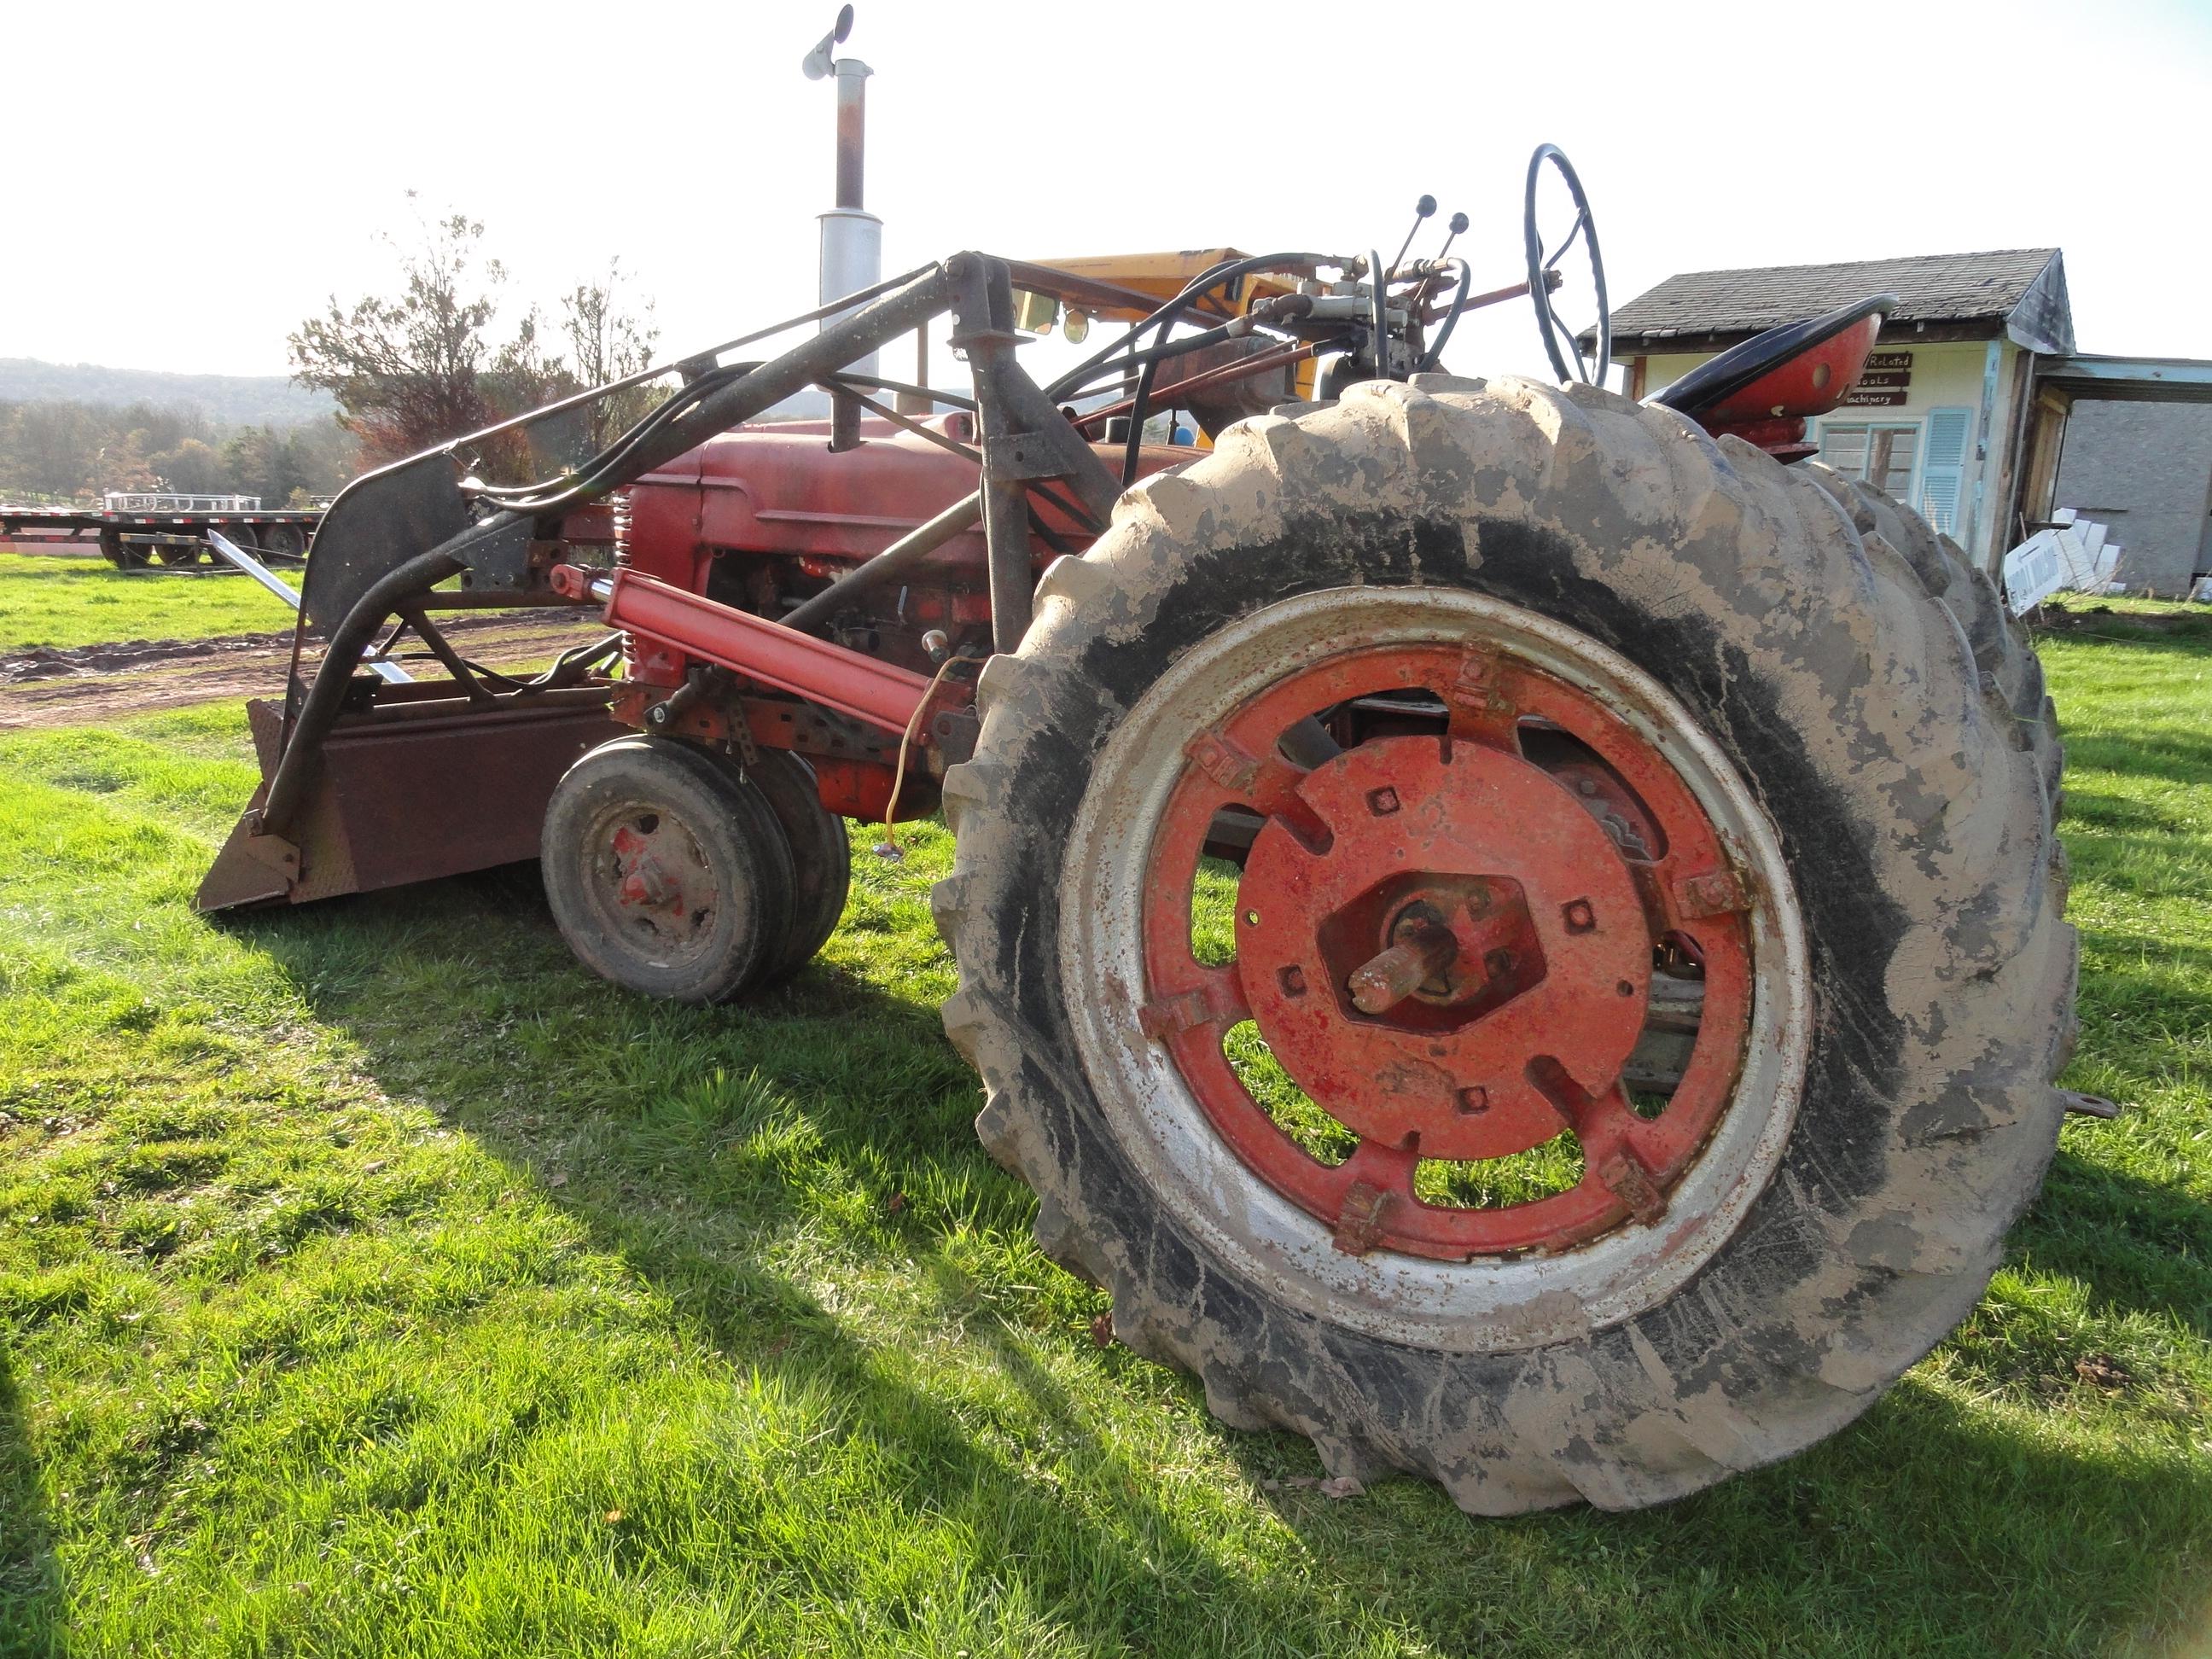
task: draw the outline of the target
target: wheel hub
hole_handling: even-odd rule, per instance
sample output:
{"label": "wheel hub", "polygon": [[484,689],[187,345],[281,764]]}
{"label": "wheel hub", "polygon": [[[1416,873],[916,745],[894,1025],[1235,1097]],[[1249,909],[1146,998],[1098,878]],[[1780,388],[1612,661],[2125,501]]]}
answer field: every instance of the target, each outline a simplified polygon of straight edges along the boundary
{"label": "wheel hub", "polygon": [[1617,1077],[1642,1031],[1652,947],[1634,884],[1604,829],[1568,790],[1528,761],[1479,744],[1407,735],[1361,744],[1307,775],[1297,793],[1331,835],[1303,840],[1280,818],[1271,819],[1256,839],[1237,893],[1237,971],[1249,1009],[1275,1055],[1301,1089],[1362,1138],[1431,1158],[1475,1159],[1504,1157],[1547,1142],[1571,1125],[1539,1078],[1558,1093],[1547,1059],[1593,1095]]}
{"label": "wheel hub", "polygon": [[[1744,1065],[1751,1018],[1750,896],[1704,807],[1668,760],[1608,697],[1492,645],[1411,641],[1322,653],[1285,668],[1183,746],[1183,765],[1152,836],[1144,891],[1145,1036],[1160,1043],[1215,1132],[1248,1169],[1328,1229],[1338,1249],[1453,1259],[1571,1249],[1631,1220],[1656,1225],[1727,1108]],[[1621,1076],[1644,1028],[1655,953],[1692,961],[1703,974],[1700,1027],[1680,1080],[1656,1113],[1631,1099]],[[1512,1204],[1432,1202],[1414,1189],[1424,1164],[1467,1164],[1526,1152],[1565,1134],[1579,1146],[1584,1172],[1571,1189]],[[1195,959],[1192,896],[1200,855],[1224,816],[1259,820],[1237,886],[1232,963],[1218,966]],[[1262,1104],[1225,1053],[1228,1034],[1249,1019],[1296,1090],[1356,1142],[1340,1164],[1316,1156]],[[1285,734],[1367,697],[1389,706],[1396,734],[1367,736],[1310,769],[1289,757]],[[1425,708],[1430,730],[1404,732],[1405,710]]]}
{"label": "wheel hub", "polygon": [[603,853],[595,862],[601,904],[607,914],[651,939],[658,947],[682,951],[696,946],[711,930],[719,897],[717,884],[696,837],[670,811],[649,805],[634,803],[619,805],[601,825]]}

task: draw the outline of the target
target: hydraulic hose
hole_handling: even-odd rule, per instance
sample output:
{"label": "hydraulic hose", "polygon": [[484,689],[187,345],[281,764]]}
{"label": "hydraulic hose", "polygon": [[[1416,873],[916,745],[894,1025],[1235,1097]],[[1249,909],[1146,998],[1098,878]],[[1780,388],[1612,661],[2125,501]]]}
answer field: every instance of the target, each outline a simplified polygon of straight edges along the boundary
{"label": "hydraulic hose", "polygon": [[1436,341],[1421,359],[1418,372],[1427,373],[1435,370],[1440,363],[1443,352],[1470,296],[1472,285],[1471,269],[1466,260],[1454,256],[1448,262],[1456,269],[1458,279],[1455,293]]}
{"label": "hydraulic hose", "polygon": [[384,621],[399,603],[462,571],[462,562],[442,550],[418,555],[387,573],[362,596],[331,634],[326,651],[272,776],[255,825],[258,834],[282,835],[295,814],[324,740],[336,721],[347,689],[368,646]]}
{"label": "hydraulic hose", "polygon": [[[1159,359],[1156,355],[1145,361],[1133,398],[1129,428],[1125,446],[1121,484],[1126,490],[1135,483],[1140,462],[1143,428],[1155,382]],[[1164,343],[1165,336],[1173,326],[1173,319],[1160,324],[1160,343]]]}
{"label": "hydraulic hose", "polygon": [[1091,381],[1101,368],[1133,345],[1146,331],[1166,319],[1170,325],[1180,318],[1182,311],[1208,290],[1236,276],[1272,266],[1343,264],[1339,256],[1300,252],[1278,252],[1222,262],[1199,275],[1171,300],[1133,325],[1118,339],[1053,383],[1045,394],[1057,403]]}

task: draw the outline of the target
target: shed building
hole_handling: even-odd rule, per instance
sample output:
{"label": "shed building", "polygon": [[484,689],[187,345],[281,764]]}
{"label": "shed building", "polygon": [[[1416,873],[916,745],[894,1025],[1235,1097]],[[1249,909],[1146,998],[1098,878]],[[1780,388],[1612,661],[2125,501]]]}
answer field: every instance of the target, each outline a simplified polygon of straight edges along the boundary
{"label": "shed building", "polygon": [[1639,398],[1665,386],[1710,357],[1765,330],[1886,293],[1896,297],[1863,384],[1808,433],[1826,464],[1912,504],[1989,568],[2015,540],[2008,521],[2038,359],[2073,353],[2074,337],[2061,250],[2047,247],[1829,264],[1684,273],[1673,276],[1613,313],[1614,354],[1628,368],[1630,394]]}
{"label": "shed building", "polygon": [[2179,594],[2212,569],[2212,362],[2174,358],[2125,358],[2076,354],[2061,251],[2034,248],[1843,263],[1685,273],[1669,278],[1613,313],[1615,358],[1626,366],[1630,394],[1640,398],[1667,386],[1714,355],[1759,332],[1886,293],[1897,297],[1863,382],[1842,407],[1811,424],[1823,461],[1914,505],[1987,569],[2063,507],[2104,523],[2124,550],[2117,575],[2130,589]]}

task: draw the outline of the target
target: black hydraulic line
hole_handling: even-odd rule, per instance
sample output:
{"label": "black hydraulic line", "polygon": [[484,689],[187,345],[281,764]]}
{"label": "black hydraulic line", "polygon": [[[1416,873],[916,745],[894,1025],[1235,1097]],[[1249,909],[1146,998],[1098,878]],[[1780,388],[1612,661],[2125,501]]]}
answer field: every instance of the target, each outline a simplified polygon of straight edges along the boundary
{"label": "black hydraulic line", "polygon": [[961,274],[954,270],[966,256],[957,255],[906,288],[873,301],[783,355],[709,390],[672,416],[653,411],[654,428],[629,443],[619,465],[598,465],[559,492],[524,501],[507,503],[449,539],[445,546],[457,550],[534,518],[570,511],[625,484],[823,378],[887,339],[907,331],[946,308],[952,301]]}
{"label": "black hydraulic line", "polygon": [[1104,376],[1124,376],[1130,369],[1138,369],[1233,339],[1253,337],[1257,326],[1246,319],[1237,319],[1178,339],[1161,338],[1152,347],[1115,361]]}
{"label": "black hydraulic line", "polygon": [[1370,346],[1376,377],[1389,378],[1388,280],[1380,264],[1379,250],[1371,248],[1368,256],[1368,274],[1370,289]]}
{"label": "black hydraulic line", "polygon": [[925,264],[768,326],[723,342],[680,359],[645,368],[613,381],[577,392],[462,435],[438,447],[436,453],[449,453],[549,416],[586,404],[605,396],[647,384],[698,362],[864,304],[927,275],[934,267]]}
{"label": "black hydraulic line", "polygon": [[569,396],[461,436],[443,447],[453,448],[505,432],[526,422],[588,403],[601,397],[653,381],[696,362],[765,339],[867,302],[927,274],[933,266],[925,264],[825,303],[815,308],[676,360],[642,369],[623,378]]}
{"label": "black hydraulic line", "polygon": [[[644,370],[468,434],[441,447],[443,453],[451,453],[533,421],[660,378],[702,358],[709,358],[863,304],[928,275],[936,267],[924,265],[753,332],[732,338],[685,358]],[[572,494],[578,481],[605,470],[625,447],[653,427],[703,400],[706,395],[763,366],[755,362],[714,368],[691,380],[672,398],[652,411],[571,478],[542,481],[542,487],[563,486]],[[506,506],[514,504],[508,498],[522,495],[521,509],[538,513],[560,509],[541,506],[531,491],[541,490],[541,483],[516,486],[483,486],[471,492]]]}
{"label": "black hydraulic line", "polygon": [[1472,287],[1471,268],[1465,259],[1455,257],[1447,262],[1456,268],[1458,277],[1456,290],[1437,339],[1420,360],[1417,373],[1432,372],[1440,363],[1443,352],[1470,296]]}
{"label": "black hydraulic line", "polygon": [[[493,696],[477,681],[477,671],[455,651],[442,633],[428,621],[417,606],[403,605],[398,611],[406,625],[412,628],[471,702],[490,701]],[[487,675],[490,678],[503,678],[507,677]]]}
{"label": "black hydraulic line", "polygon": [[1182,311],[1207,290],[1237,276],[1269,267],[1313,266],[1345,264],[1338,256],[1301,252],[1279,252],[1220,262],[1196,277],[1168,302],[1133,325],[1121,337],[1054,383],[1045,394],[1057,403],[1075,389],[1089,383],[1101,368],[1112,361],[1162,319],[1178,320]]}
{"label": "black hydraulic line", "polygon": [[602,636],[599,640],[574,647],[560,655],[545,672],[526,684],[526,690],[555,690],[569,684],[593,666],[619,653],[628,636],[617,630]]}
{"label": "black hydraulic line", "polygon": [[[1143,425],[1155,380],[1158,360],[1156,356],[1144,363],[1133,398],[1128,434],[1125,443],[1121,483],[1123,489],[1132,487],[1136,480],[1141,450]],[[1174,325],[1171,319],[1160,325],[1162,336]]]}
{"label": "black hydraulic line", "polygon": [[375,582],[331,632],[325,654],[272,776],[255,825],[258,834],[281,835],[289,825],[306,788],[310,766],[338,714],[346,691],[367,646],[396,605],[463,570],[462,562],[442,548],[414,556]]}
{"label": "black hydraulic line", "polygon": [[1042,537],[1054,555],[1065,555],[1070,550],[1067,542],[1048,526],[1032,500],[1028,505],[1028,520],[1032,532]]}
{"label": "black hydraulic line", "polygon": [[1079,501],[1072,499],[1055,486],[1043,480],[1031,480],[1029,486],[1033,495],[1041,496],[1079,524],[1089,526],[1094,534],[1103,533],[1107,523]]}
{"label": "black hydraulic line", "polygon": [[617,471],[652,434],[705,401],[708,398],[762,366],[759,362],[745,362],[712,371],[698,378],[616,438],[611,445],[574,472],[520,486],[477,486],[467,492],[495,506],[528,512],[549,511],[542,503],[596,488],[601,479]]}

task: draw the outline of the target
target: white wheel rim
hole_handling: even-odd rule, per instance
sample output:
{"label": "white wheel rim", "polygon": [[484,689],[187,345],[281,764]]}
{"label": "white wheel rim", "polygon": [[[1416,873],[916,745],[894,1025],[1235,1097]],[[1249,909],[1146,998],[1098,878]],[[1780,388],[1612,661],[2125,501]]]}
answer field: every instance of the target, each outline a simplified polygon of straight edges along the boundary
{"label": "white wheel rim", "polygon": [[[1771,1177],[1793,1125],[1809,1047],[1812,997],[1802,915],[1774,830],[1733,768],[1691,715],[1656,680],[1618,653],[1540,614],[1463,590],[1343,588],[1299,595],[1243,617],[1191,647],[1144,696],[1097,758],[1064,857],[1058,963],[1078,1054],[1115,1144],[1183,1227],[1234,1272],[1285,1304],[1376,1337],[1431,1348],[1503,1352],[1574,1339],[1632,1317],[1669,1298],[1721,1249]],[[1153,834],[1184,765],[1183,744],[1284,675],[1341,652],[1354,635],[1363,646],[1486,641],[1602,699],[1675,769],[1740,865],[1752,873],[1753,1008],[1747,1054],[1728,1109],[1656,1224],[1631,1224],[1560,1254],[1447,1262],[1378,1250],[1360,1257],[1338,1251],[1328,1226],[1259,1179],[1218,1133],[1166,1050],[1140,1030],[1145,886]]]}

